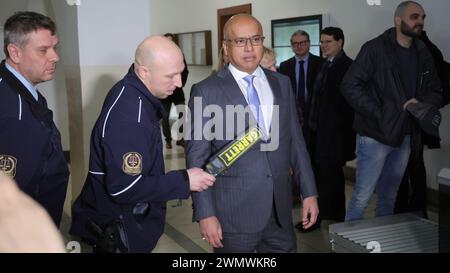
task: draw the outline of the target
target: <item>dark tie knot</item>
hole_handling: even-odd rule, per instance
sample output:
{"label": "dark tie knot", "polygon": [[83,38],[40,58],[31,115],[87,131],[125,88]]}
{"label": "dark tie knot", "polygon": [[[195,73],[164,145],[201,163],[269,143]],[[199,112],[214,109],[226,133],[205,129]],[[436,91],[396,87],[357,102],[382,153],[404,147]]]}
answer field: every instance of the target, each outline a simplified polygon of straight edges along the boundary
{"label": "dark tie knot", "polygon": [[300,60],[299,63],[300,65],[304,65],[305,61],[304,60]]}

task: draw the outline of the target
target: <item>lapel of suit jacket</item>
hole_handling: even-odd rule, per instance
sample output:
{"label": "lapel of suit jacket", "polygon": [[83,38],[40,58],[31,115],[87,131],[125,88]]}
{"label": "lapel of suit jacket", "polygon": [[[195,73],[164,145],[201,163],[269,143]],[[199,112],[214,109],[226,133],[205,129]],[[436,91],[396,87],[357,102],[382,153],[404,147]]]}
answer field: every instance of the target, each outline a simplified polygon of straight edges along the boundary
{"label": "lapel of suit jacket", "polygon": [[225,68],[218,72],[217,76],[222,79],[221,83],[220,84],[221,89],[223,89],[223,92],[228,99],[226,104],[233,105],[241,105],[245,107],[249,106],[238,84],[231,73],[228,68]]}
{"label": "lapel of suit jacket", "polygon": [[309,57],[307,72],[307,81],[308,93],[310,94],[311,91],[310,90],[313,83],[313,77],[315,76],[316,72],[316,60],[312,54],[310,54]]}
{"label": "lapel of suit jacket", "polygon": [[295,56],[291,58],[289,68],[290,66],[291,72],[289,76],[291,81],[291,82],[294,94],[297,94],[297,82],[296,65],[296,60]]}
{"label": "lapel of suit jacket", "polygon": [[[267,72],[266,69],[263,69],[264,72],[267,78],[269,84],[271,88],[274,100],[273,106],[280,106],[281,98],[282,98],[281,87],[279,82],[275,76],[271,73]],[[274,121],[274,114],[272,114],[271,121],[270,125],[271,124],[272,125]],[[269,133],[271,130],[271,128],[269,128]]]}
{"label": "lapel of suit jacket", "polygon": [[[234,105],[241,105],[247,108],[248,104],[242,92],[230,71],[226,68],[218,72],[217,76],[222,79],[220,86],[223,90],[223,92],[227,98],[227,104]],[[276,78],[272,73],[268,73],[265,69],[263,69],[273,94],[274,100],[274,105],[279,105],[280,99],[282,96],[281,92],[281,88],[279,82]],[[272,125],[274,121],[274,115],[272,114],[271,121]],[[254,118],[252,115],[251,117],[253,120]],[[270,127],[269,130],[270,133]]]}

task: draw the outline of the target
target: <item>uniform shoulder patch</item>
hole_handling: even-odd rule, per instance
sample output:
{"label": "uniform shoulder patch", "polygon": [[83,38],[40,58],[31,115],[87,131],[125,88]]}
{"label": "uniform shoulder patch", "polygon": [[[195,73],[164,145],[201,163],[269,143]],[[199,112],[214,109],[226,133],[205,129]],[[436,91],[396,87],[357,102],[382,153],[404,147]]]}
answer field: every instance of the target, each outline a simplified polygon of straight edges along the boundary
{"label": "uniform shoulder patch", "polygon": [[123,155],[123,164],[122,168],[124,173],[134,176],[139,175],[142,171],[142,157],[139,153],[135,152],[129,152]]}
{"label": "uniform shoulder patch", "polygon": [[15,157],[8,155],[0,155],[0,173],[3,173],[12,178],[14,178],[16,174],[17,160]]}

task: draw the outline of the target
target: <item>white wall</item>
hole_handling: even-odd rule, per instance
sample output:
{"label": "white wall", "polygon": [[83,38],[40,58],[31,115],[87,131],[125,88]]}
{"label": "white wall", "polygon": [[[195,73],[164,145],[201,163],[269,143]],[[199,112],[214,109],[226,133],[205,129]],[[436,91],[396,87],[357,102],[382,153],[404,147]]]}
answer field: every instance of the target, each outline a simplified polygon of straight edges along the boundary
{"label": "white wall", "polygon": [[[364,42],[375,37],[393,25],[393,12],[401,0],[381,0],[382,6],[369,6],[365,0],[285,0],[281,1],[265,0],[193,0],[189,1],[181,0],[150,0],[151,34],[161,34],[167,32],[187,32],[203,30],[212,30],[212,37],[213,53],[217,52],[217,9],[244,4],[251,3],[254,16],[259,19],[263,27],[266,38],[266,46],[271,44],[271,20],[319,14],[329,14],[331,23],[344,29],[346,37],[346,51],[351,57],[355,57]],[[440,46],[446,59],[450,59],[450,45],[444,42],[450,40],[450,35],[447,28],[450,23],[450,19],[447,15],[447,11],[450,10],[450,0],[417,0],[423,4],[428,16],[426,20],[426,28],[431,39]],[[214,63],[217,63],[217,56],[213,55]]]}
{"label": "white wall", "polygon": [[[218,0],[150,0],[151,34],[161,34],[167,32],[177,33],[204,30],[212,30],[212,38],[214,66],[217,62],[217,57],[214,53],[217,52],[217,9],[250,3],[252,4],[252,13],[262,24],[267,45],[271,45],[271,20],[278,19],[320,14],[328,14],[331,24],[342,28],[346,36],[346,44],[345,49],[350,56],[354,58],[359,51],[363,43],[379,35],[386,29],[393,26],[393,14],[396,7],[402,0],[381,0],[381,6],[369,6],[366,0],[285,0],[280,1],[266,0],[230,0],[226,1]],[[423,5],[427,15],[425,27],[431,40],[435,42],[441,49],[446,59],[450,61],[450,33],[448,29],[450,18],[447,13],[450,9],[450,0],[417,0]],[[442,110],[443,118],[441,129],[442,145],[441,150],[425,151],[425,157],[430,187],[437,188],[435,180],[438,170],[445,166],[450,168],[450,106]],[[190,72],[184,93],[189,93],[192,84],[206,78],[210,73],[211,67],[189,67]]]}
{"label": "white wall", "polygon": [[149,15],[148,16],[149,4],[148,0],[134,0],[130,1],[118,0],[97,0],[93,1],[82,1],[82,5],[79,8],[79,15],[78,19],[79,25],[80,53],[81,66],[112,65],[119,65],[128,64],[134,61],[134,52],[137,46],[150,32]]}

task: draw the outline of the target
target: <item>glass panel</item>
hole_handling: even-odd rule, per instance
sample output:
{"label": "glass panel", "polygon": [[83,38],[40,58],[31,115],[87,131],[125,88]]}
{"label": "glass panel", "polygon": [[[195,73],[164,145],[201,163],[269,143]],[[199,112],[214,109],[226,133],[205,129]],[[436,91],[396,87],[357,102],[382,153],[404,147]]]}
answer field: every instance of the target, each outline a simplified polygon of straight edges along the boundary
{"label": "glass panel", "polygon": [[185,59],[187,64],[192,64],[194,55],[193,57],[192,46],[192,34],[184,34],[178,36],[179,42],[179,46],[183,53],[184,53]]}
{"label": "glass panel", "polygon": [[280,63],[294,56],[291,47],[275,47],[274,52],[275,50],[276,58],[276,66],[279,67]]}
{"label": "glass panel", "polygon": [[205,34],[204,32],[200,32],[198,33],[194,33],[194,37],[195,45],[194,47],[195,51],[194,53],[195,57],[195,64],[205,64],[206,62],[206,51],[205,44],[206,46],[205,39]]}
{"label": "glass panel", "polygon": [[291,36],[295,31],[300,30],[306,31],[310,35],[311,45],[310,52],[315,55],[320,56],[320,19],[311,19],[311,17],[305,20],[300,17],[299,16],[298,20],[287,19],[286,22],[278,22],[272,24],[273,31],[272,35],[273,39],[274,48],[276,55],[277,65],[278,67],[281,62],[293,57],[294,54],[290,45],[290,40]]}
{"label": "glass panel", "polygon": [[310,53],[311,53],[317,56],[320,56],[320,46],[311,46],[310,49]]}
{"label": "glass panel", "polygon": [[211,31],[200,31],[196,32],[184,33],[174,34],[177,36],[178,44],[185,56],[186,63],[189,65],[211,65],[212,60],[211,51]]}

